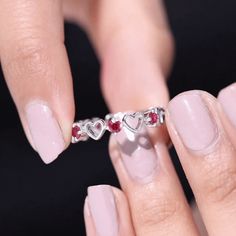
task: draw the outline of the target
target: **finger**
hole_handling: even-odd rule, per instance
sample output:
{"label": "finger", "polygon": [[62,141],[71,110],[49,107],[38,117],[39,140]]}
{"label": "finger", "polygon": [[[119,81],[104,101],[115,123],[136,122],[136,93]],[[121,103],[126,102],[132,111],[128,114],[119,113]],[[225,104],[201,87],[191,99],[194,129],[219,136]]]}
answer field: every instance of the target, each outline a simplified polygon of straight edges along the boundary
{"label": "finger", "polygon": [[123,190],[127,197],[130,205],[130,209],[136,234],[141,236],[158,235],[198,235],[196,227],[193,221],[191,213],[188,205],[170,159],[167,148],[165,144],[157,144],[153,147],[146,130],[143,129],[140,134],[134,134],[125,128],[116,135],[112,135],[110,142],[110,155]]}
{"label": "finger", "polygon": [[7,83],[17,108],[26,133],[31,143],[38,152],[45,163],[49,163],[55,159],[65,148],[70,142],[71,127],[74,115],[73,94],[72,89],[71,76],[66,51],[63,42],[64,38],[63,33],[63,20],[61,8],[61,3],[59,0],[51,1],[44,0],[40,1],[10,1],[4,0],[0,2],[1,13],[0,16],[0,54],[2,66]]}
{"label": "finger", "polygon": [[201,213],[209,235],[235,235],[236,203],[236,177],[236,158],[235,160],[236,152],[223,126],[218,112],[216,99],[207,93],[200,91],[191,91],[179,95],[170,102],[167,115],[167,125],[173,143],[178,153],[181,162],[194,193],[199,208]]}
{"label": "finger", "polygon": [[[170,66],[172,57],[172,48],[173,50],[172,39],[166,21],[163,7],[160,1],[149,1],[149,4],[145,1],[126,1],[104,1],[104,9],[100,12],[101,20],[99,23],[99,30],[94,38],[102,61],[102,70],[101,79],[103,92],[108,105],[112,112],[131,110],[138,110],[145,109],[152,106],[158,106],[165,107],[169,98],[165,78]],[[160,129],[161,133],[154,136],[155,143],[158,138],[163,138],[163,141],[167,142],[167,136],[164,129]],[[112,21],[112,25],[106,23]]]}
{"label": "finger", "polygon": [[107,185],[101,185],[97,186],[93,186],[88,188],[88,196],[85,201],[84,212],[86,227],[87,236],[94,236],[98,235],[107,236],[121,236],[125,235],[134,236],[134,233],[129,211],[128,204],[124,194],[118,189]]}
{"label": "finger", "polygon": [[84,205],[84,216],[86,231],[86,235],[89,236],[95,236],[97,235],[96,230],[91,214],[88,203],[88,197],[86,197]]}
{"label": "finger", "polygon": [[228,135],[229,135],[231,140],[234,145],[235,148],[236,146],[236,135],[235,137],[236,131],[236,108],[235,104],[236,98],[236,83],[233,84],[220,91],[219,95],[218,96],[218,100],[221,106],[219,107],[220,109],[219,110],[224,126],[227,131]]}
{"label": "finger", "polygon": [[[117,1],[104,0],[95,2],[93,1],[80,1],[76,4],[73,0],[64,4],[64,11],[68,18],[76,19],[74,10],[70,6],[80,6],[83,12],[79,14],[78,20],[85,28],[93,42],[97,51],[102,65],[101,74],[101,81],[103,93],[106,101],[111,111],[114,112],[130,110],[139,110],[146,109],[152,106],[160,106],[165,107],[169,99],[166,83],[166,77],[169,71],[171,65],[173,50],[173,40],[168,26],[162,1],[158,0],[144,1],[125,0]],[[153,140],[161,139],[161,141],[168,142],[168,136],[164,127],[154,134]]]}

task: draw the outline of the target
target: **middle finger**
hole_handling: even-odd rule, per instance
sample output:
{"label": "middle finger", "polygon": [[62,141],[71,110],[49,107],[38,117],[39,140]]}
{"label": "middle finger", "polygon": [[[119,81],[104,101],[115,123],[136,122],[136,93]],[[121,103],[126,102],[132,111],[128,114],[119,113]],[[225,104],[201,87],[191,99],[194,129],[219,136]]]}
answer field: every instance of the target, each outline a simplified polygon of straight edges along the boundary
{"label": "middle finger", "polygon": [[198,235],[196,227],[192,219],[192,215],[171,162],[166,145],[161,143],[155,145],[155,148],[151,142],[146,129],[144,129],[139,134],[135,134],[123,128],[121,132],[112,136],[110,144],[110,154],[121,185],[128,198],[135,231],[137,235],[149,236],[152,235]]}

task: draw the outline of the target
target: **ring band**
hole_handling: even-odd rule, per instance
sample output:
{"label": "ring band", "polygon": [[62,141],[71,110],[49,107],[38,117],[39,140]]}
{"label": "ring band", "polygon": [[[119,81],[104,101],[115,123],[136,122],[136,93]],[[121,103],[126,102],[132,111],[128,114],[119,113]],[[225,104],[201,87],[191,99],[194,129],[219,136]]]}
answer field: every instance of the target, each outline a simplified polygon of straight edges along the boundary
{"label": "ring band", "polygon": [[76,143],[80,141],[86,141],[90,138],[97,140],[101,139],[104,134],[106,130],[112,133],[117,133],[121,131],[123,127],[124,127],[131,131],[131,132],[138,133],[145,124],[148,127],[156,127],[164,124],[165,120],[165,109],[158,107],[152,107],[147,110],[139,112],[130,112],[111,114],[106,115],[105,119],[96,118],[88,119],[80,121],[74,123],[72,127],[72,137],[71,142]]}

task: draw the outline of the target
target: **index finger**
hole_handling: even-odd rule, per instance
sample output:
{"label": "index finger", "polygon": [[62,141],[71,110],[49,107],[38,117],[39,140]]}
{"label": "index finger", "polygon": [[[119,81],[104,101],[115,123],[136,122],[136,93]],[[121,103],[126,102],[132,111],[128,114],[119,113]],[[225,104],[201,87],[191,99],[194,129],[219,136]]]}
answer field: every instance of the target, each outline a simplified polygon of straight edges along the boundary
{"label": "index finger", "polygon": [[71,127],[74,115],[74,106],[71,76],[67,55],[63,41],[64,41],[63,20],[61,8],[61,0],[49,1],[45,0],[39,1],[12,1],[2,0],[0,3],[1,14],[0,15],[0,53],[1,61],[6,81],[18,111],[26,133],[30,142],[40,155],[45,163],[51,163],[66,147],[70,141]]}

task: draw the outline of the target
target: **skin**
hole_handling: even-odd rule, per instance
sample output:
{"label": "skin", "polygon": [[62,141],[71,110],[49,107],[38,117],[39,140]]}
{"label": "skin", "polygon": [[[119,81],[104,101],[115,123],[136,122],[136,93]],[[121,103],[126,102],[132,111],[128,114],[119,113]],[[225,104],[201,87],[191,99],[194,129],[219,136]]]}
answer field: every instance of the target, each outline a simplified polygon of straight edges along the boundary
{"label": "skin", "polygon": [[[175,97],[168,105],[166,123],[170,136],[174,146],[177,151],[180,161],[194,193],[196,201],[191,209],[187,203],[173,166],[167,149],[164,143],[157,141],[154,145],[159,160],[157,169],[155,174],[148,183],[138,183],[129,176],[122,160],[122,154],[113,135],[110,141],[110,156],[121,185],[122,192],[114,187],[112,190],[117,203],[116,207],[119,218],[118,221],[120,228],[118,235],[140,236],[163,235],[208,235],[212,236],[229,235],[235,235],[236,203],[236,181],[235,177],[236,169],[236,140],[235,138],[236,128],[219,100],[206,92],[202,91],[189,91]],[[204,147],[200,150],[189,149],[184,142],[176,128],[175,122],[171,112],[171,104],[176,104],[176,100],[184,96],[193,97],[197,94],[200,95],[209,110],[209,114],[215,123],[215,129],[217,132],[217,136],[211,144]],[[87,231],[87,236],[95,236],[97,232],[94,223],[93,213],[88,214],[84,213]],[[232,84],[228,89],[235,90],[236,84]],[[203,115],[200,111],[199,118]],[[124,226],[124,218],[127,225]],[[124,210],[125,205],[128,208]]]}
{"label": "skin", "polygon": [[[48,105],[60,127],[65,144],[64,149],[69,145],[71,138],[71,131],[75,110],[71,74],[64,43],[64,34],[63,23],[64,19],[72,21],[83,27],[91,39],[101,63],[101,85],[103,94],[111,112],[130,110],[138,110],[155,105],[164,106],[168,101],[168,92],[165,81],[171,65],[173,50],[173,41],[167,23],[164,9],[160,0],[145,1],[123,0],[118,1],[102,0],[97,1],[91,0],[54,0],[50,1],[44,0],[37,1],[19,0],[14,1],[2,0],[0,4],[1,11],[0,18],[0,59],[5,78],[13,99],[15,103],[27,137],[32,146],[36,149],[26,118],[26,108],[29,103],[39,100]],[[167,139],[165,129],[162,136]],[[158,87],[159,92],[155,93]],[[117,86],[113,86],[115,82]]]}
{"label": "skin", "polygon": [[[65,143],[65,148],[69,145],[71,136],[71,129],[74,117],[74,103],[71,74],[64,44],[63,19],[67,19],[76,22],[84,28],[93,43],[102,66],[101,83],[103,94],[111,112],[145,109],[154,105],[166,107],[169,99],[166,81],[171,65],[173,54],[173,42],[161,0],[118,0],[64,0],[39,1],[19,0],[14,1],[0,0],[0,59],[6,81],[18,111],[26,134],[32,146],[36,149],[33,142],[26,119],[25,108],[27,104],[38,99],[43,100],[51,109],[61,129]],[[168,137],[166,128],[161,128],[156,132],[149,133],[159,158],[159,165],[164,169],[147,185],[134,183],[129,177],[123,164],[115,141],[111,139],[110,152],[113,163],[122,187],[122,191],[113,189],[119,215],[121,235],[198,235],[198,231],[169,157],[167,146]],[[206,93],[201,93],[211,108],[212,116],[216,118],[218,129],[222,132],[217,145],[212,146],[211,152],[203,155],[198,153],[199,158],[192,158],[197,153],[188,152],[177,134],[171,118],[167,112],[167,127],[197,200],[198,206],[209,235],[234,235],[235,231],[233,227],[236,214],[235,190],[236,182],[234,177],[236,172],[235,154],[235,130],[219,107],[216,99]],[[85,214],[85,218],[88,235],[92,236],[97,234],[91,214]],[[221,166],[224,158],[224,168],[214,168]]]}

